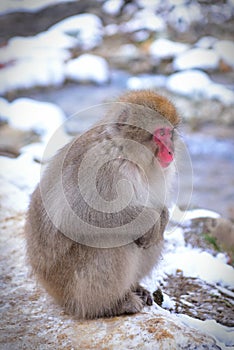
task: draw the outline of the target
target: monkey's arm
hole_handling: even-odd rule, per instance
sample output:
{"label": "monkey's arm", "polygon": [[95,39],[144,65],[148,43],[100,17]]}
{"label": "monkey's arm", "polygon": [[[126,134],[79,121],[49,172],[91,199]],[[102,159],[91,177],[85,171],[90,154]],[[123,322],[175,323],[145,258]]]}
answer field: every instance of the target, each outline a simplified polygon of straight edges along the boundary
{"label": "monkey's arm", "polygon": [[168,208],[164,207],[160,215],[160,216],[159,220],[155,223],[153,227],[142,236],[136,240],[135,241],[136,244],[141,248],[147,249],[148,248],[158,243],[163,239],[163,235],[164,231],[169,219],[169,215]]}

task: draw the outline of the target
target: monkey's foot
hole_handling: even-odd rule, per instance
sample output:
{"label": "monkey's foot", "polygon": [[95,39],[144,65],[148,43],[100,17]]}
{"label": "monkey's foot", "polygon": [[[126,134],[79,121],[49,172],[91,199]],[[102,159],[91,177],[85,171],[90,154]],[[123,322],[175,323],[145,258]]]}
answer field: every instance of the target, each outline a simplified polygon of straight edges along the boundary
{"label": "monkey's foot", "polygon": [[137,285],[136,289],[134,289],[134,293],[140,297],[143,302],[144,307],[145,305],[152,306],[153,302],[153,300],[150,292],[140,285]]}
{"label": "monkey's foot", "polygon": [[106,316],[108,317],[113,316],[117,316],[125,314],[133,314],[137,313],[141,311],[145,304],[143,301],[143,299],[134,292],[132,291],[128,291],[121,300],[119,300],[117,304],[112,309],[106,310],[105,315]]}

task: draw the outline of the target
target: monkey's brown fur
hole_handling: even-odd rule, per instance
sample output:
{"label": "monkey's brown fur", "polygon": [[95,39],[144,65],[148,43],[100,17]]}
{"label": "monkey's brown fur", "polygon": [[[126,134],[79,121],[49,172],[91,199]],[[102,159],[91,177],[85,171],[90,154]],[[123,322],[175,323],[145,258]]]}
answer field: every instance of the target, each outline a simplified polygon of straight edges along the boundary
{"label": "monkey's brown fur", "polygon": [[[127,223],[137,216],[142,207],[136,201],[140,198],[145,176],[149,176],[150,192],[160,191],[162,184],[160,172],[151,175],[151,164],[153,160],[143,159],[139,161],[141,166],[146,167],[144,177],[137,166],[123,159],[124,146],[115,143],[113,136],[122,135],[125,129],[115,125],[109,127],[100,125],[89,131],[66,146],[54,156],[47,168],[41,182],[32,195],[25,228],[27,241],[27,256],[33,272],[49,293],[70,313],[79,318],[93,318],[105,316],[113,316],[128,313],[135,313],[141,310],[145,304],[152,305],[152,300],[149,293],[139,285],[139,281],[150,272],[159,259],[163,244],[163,232],[168,220],[168,210],[163,206],[160,210],[160,218],[151,229],[142,236],[124,245],[108,248],[98,248],[78,243],[69,238],[65,231],[70,229],[79,231],[79,227],[72,227],[64,208],[64,202],[60,197],[60,193],[56,188],[60,174],[58,167],[63,162],[64,189],[72,209],[85,221],[95,226],[112,227],[117,227]],[[97,188],[102,197],[108,200],[113,200],[116,195],[114,180],[131,179],[136,196],[126,209],[117,214],[100,212],[89,208],[77,188],[77,173],[84,155],[96,144],[101,144],[101,148],[105,154],[113,153],[115,160],[106,164],[101,168],[96,182]],[[174,107],[166,98],[149,91],[138,91],[128,93],[120,98],[119,102],[126,102],[148,107],[152,110],[159,113],[175,126],[179,123],[179,118]],[[149,145],[151,141],[147,138],[144,130],[133,128],[131,137],[151,149]],[[169,187],[173,170],[173,165],[163,172]],[[51,215],[62,225],[63,230],[57,229],[51,219]],[[113,111],[114,121],[121,122],[121,117]],[[50,215],[45,207],[45,199],[48,198]],[[150,209],[151,217],[155,214],[153,204]],[[41,193],[44,185],[46,189],[44,199]],[[94,153],[94,159],[100,155]]]}
{"label": "monkey's brown fur", "polygon": [[148,107],[158,112],[172,124],[172,125],[177,126],[180,122],[180,118],[178,114],[174,105],[168,100],[163,96],[157,94],[157,96],[153,91],[147,90],[142,91],[130,92],[120,97],[119,100],[121,102],[126,102],[140,105]]}

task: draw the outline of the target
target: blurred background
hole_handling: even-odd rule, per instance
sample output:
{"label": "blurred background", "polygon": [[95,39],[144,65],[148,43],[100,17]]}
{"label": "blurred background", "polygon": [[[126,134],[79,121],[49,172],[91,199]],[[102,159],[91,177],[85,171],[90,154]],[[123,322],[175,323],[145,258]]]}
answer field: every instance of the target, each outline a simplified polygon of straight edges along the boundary
{"label": "blurred background", "polygon": [[[75,113],[93,105],[112,101],[126,90],[149,88],[166,95],[175,103],[183,119],[182,135],[190,153],[193,169],[193,194],[190,204],[191,208],[207,208],[218,212],[223,216],[234,221],[234,40],[234,0],[164,0],[101,0],[97,1],[47,0],[34,1],[26,0],[9,0],[0,2],[0,95],[0,128],[1,176],[14,185],[18,183],[20,189],[31,191],[38,179],[33,170],[41,161],[42,153],[46,143],[58,125]],[[65,135],[78,134],[92,124],[97,116],[88,113],[81,121],[66,123]],[[184,169],[182,191],[188,197],[190,190],[190,173]],[[179,204],[182,209],[187,205],[182,196]]]}

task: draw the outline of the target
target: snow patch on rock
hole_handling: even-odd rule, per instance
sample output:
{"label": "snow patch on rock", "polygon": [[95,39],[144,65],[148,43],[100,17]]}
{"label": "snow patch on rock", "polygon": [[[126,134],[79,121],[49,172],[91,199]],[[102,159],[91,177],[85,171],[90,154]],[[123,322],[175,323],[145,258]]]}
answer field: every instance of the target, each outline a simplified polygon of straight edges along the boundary
{"label": "snow patch on rock", "polygon": [[80,82],[85,81],[93,82],[99,84],[103,84],[108,82],[110,78],[110,74],[108,65],[105,59],[101,57],[95,55],[87,54],[83,54],[77,58],[69,61],[66,65],[65,69],[66,77],[72,80]]}

